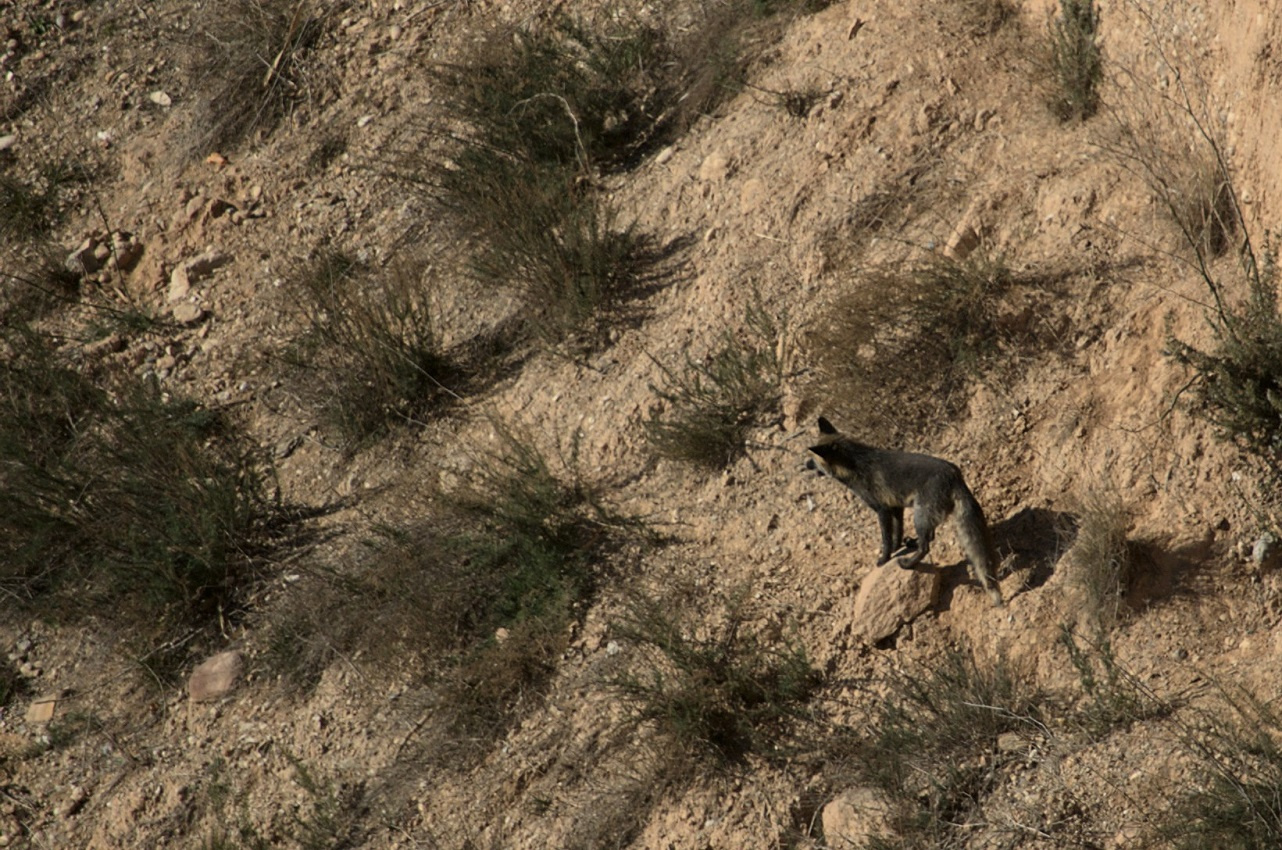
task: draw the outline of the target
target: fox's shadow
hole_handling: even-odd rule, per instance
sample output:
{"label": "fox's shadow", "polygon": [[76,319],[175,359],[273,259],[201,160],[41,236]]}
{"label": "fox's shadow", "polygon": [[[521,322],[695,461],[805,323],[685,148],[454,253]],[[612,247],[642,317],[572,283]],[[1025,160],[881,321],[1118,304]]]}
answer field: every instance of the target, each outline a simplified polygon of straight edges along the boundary
{"label": "fox's shadow", "polygon": [[1006,519],[992,526],[993,543],[1003,567],[1003,573],[1020,573],[1025,575],[1024,589],[1032,589],[1042,586],[1053,574],[1064,553],[1073,545],[1078,533],[1079,519],[1074,514],[1045,508],[1024,507]]}
{"label": "fox's shadow", "polygon": [[[996,576],[999,580],[1012,573],[1021,573],[1024,577],[1019,593],[1042,586],[1053,574],[1062,556],[1072,545],[1077,535],[1078,519],[1073,514],[1044,508],[1026,507],[990,527],[993,543],[1001,568]],[[978,582],[971,577],[965,560],[956,564],[938,565],[944,583],[941,589],[941,607],[947,609],[953,591],[959,586],[970,584],[978,586]]]}

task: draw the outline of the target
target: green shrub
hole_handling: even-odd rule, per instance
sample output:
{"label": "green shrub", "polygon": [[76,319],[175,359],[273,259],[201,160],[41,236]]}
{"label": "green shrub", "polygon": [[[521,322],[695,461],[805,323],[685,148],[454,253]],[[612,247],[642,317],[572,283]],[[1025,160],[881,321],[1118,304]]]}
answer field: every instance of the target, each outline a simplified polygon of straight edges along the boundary
{"label": "green shrub", "polygon": [[625,615],[611,626],[615,634],[636,646],[635,670],[615,676],[612,685],[632,707],[635,722],[653,724],[664,739],[684,751],[694,748],[707,753],[722,765],[740,762],[750,753],[770,757],[791,726],[805,717],[805,705],[819,685],[820,677],[811,665],[804,648],[795,642],[774,646],[760,628],[753,628],[746,593],[738,593],[727,601],[724,616],[714,623],[693,623],[668,601],[637,594],[631,600]]}
{"label": "green shrub", "polygon": [[440,342],[421,268],[408,262],[375,272],[342,252],[326,250],[316,255],[287,280],[288,293],[304,319],[305,331],[286,353],[286,361],[298,370],[298,383],[303,395],[352,447],[363,445],[395,422],[418,422],[449,405],[458,396],[449,386],[462,376]]}
{"label": "green shrub", "polygon": [[723,468],[744,452],[748,434],[777,409],[781,397],[783,372],[780,348],[784,320],[771,315],[759,303],[749,310],[744,331],[738,334],[728,332],[722,335],[721,346],[700,363],[688,356],[679,371],[659,364],[664,376],[653,390],[664,404],[644,422],[644,432],[649,444],[661,456],[713,469]]}
{"label": "green shrub", "polygon": [[1221,433],[1264,462],[1274,475],[1282,474],[1282,334],[1282,319],[1279,315],[1277,297],[1277,268],[1271,246],[1267,246],[1259,264],[1251,254],[1243,253],[1241,269],[1246,291],[1244,299],[1231,303],[1225,281],[1208,273],[1204,278],[1215,300],[1207,313],[1216,340],[1213,346],[1206,351],[1172,337],[1167,343],[1172,356],[1195,372],[1198,412],[1219,428]]}
{"label": "green shrub", "polygon": [[1060,14],[1050,20],[1048,30],[1047,65],[1051,81],[1047,96],[1047,102],[1051,110],[1061,121],[1084,120],[1095,114],[1099,106],[1099,87],[1103,78],[1103,64],[1098,39],[1100,17],[1094,0],[1060,0]]}

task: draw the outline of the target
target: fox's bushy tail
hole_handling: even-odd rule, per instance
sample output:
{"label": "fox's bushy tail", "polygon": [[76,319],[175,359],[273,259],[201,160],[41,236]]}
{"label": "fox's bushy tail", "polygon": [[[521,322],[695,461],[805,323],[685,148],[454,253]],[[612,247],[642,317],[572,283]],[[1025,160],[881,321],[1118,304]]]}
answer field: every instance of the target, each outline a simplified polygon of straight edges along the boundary
{"label": "fox's bushy tail", "polygon": [[964,553],[971,564],[979,580],[996,605],[1004,604],[995,579],[998,563],[990,532],[981,507],[973,495],[965,485],[961,484],[954,496],[954,519],[958,538]]}

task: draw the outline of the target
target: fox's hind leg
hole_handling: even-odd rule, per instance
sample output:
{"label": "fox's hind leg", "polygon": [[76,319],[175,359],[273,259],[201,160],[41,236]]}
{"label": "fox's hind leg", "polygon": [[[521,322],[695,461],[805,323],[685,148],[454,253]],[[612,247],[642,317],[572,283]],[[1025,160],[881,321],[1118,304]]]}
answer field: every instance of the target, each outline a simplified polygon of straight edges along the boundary
{"label": "fox's hind leg", "polygon": [[911,569],[923,560],[929,553],[940,518],[936,516],[919,501],[914,508],[914,526],[918,536],[916,540],[911,539],[894,555],[899,558],[899,566],[904,569]]}

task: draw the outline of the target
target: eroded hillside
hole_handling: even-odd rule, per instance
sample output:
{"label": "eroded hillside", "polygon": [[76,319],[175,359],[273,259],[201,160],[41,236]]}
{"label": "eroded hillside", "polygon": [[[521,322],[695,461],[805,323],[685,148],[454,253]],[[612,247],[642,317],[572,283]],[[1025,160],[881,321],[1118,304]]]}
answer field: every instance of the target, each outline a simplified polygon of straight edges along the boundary
{"label": "eroded hillside", "polygon": [[[665,0],[631,9],[598,2],[55,2],[0,4],[5,27],[0,222],[5,227],[3,329],[4,646],[0,845],[25,847],[1271,847],[1282,835],[1275,713],[1279,610],[1268,428],[1228,437],[1212,387],[1249,381],[1267,419],[1277,318],[1268,243],[1281,192],[1279,9],[1258,0],[1223,9],[1107,3],[1084,31],[1088,3]],[[876,568],[876,517],[851,493],[803,468],[820,414],[863,441],[954,460],[983,506],[1001,560],[999,609],[968,574],[951,525],[943,526],[927,569]],[[1064,106],[1052,34],[1099,47],[1098,104]],[[1206,360],[1237,335],[1262,359],[1209,381]],[[209,657],[228,663],[232,684],[191,679]]]}

